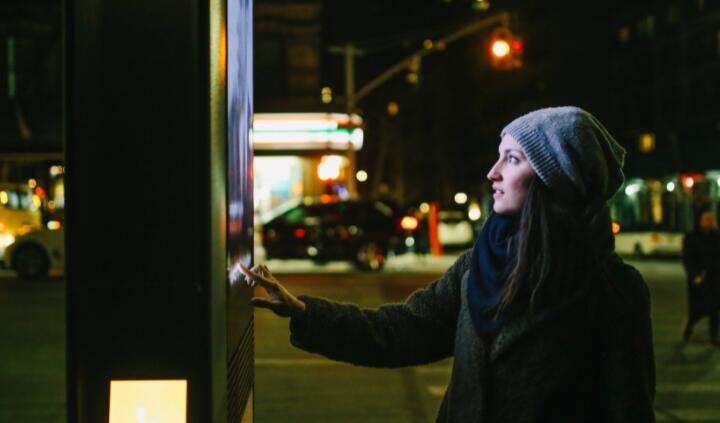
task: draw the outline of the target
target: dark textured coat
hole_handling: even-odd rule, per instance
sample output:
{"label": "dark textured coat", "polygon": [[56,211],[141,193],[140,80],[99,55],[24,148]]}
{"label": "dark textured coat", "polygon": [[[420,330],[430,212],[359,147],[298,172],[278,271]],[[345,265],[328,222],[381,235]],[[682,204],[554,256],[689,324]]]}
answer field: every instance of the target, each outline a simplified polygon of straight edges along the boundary
{"label": "dark textured coat", "polygon": [[492,342],[485,343],[475,333],[468,310],[466,294],[470,254],[466,253],[438,280],[411,295],[405,303],[384,305],[376,309],[362,309],[352,304],[340,304],[316,297],[301,297],[308,307],[305,316],[291,320],[291,341],[295,346],[337,360],[374,367],[395,367],[428,363],[454,355],[452,375],[437,418],[438,422],[458,423],[623,422],[641,423],[654,421],[655,371],[651,329],[649,291],[637,270],[616,259],[609,273],[618,288],[619,299],[597,301],[600,307],[589,309],[588,295],[578,295],[554,307],[535,314],[525,313],[506,323]]}

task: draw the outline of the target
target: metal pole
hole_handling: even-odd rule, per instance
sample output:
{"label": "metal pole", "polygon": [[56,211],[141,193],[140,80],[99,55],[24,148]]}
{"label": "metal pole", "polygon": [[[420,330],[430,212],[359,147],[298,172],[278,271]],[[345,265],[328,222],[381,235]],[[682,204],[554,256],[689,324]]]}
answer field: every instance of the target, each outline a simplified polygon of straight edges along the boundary
{"label": "metal pole", "polygon": [[353,113],[356,104],[355,97],[355,84],[354,61],[355,49],[351,43],[347,43],[344,48],[345,62],[345,83],[346,105],[346,110],[348,114]]}

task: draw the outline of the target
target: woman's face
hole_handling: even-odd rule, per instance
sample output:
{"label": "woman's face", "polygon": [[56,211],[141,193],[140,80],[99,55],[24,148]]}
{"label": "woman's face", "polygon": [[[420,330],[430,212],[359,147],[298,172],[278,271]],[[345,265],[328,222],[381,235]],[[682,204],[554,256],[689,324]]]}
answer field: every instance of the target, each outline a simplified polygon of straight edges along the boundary
{"label": "woman's face", "polygon": [[511,214],[518,213],[522,208],[530,182],[536,174],[516,140],[511,135],[504,135],[499,146],[499,158],[490,170],[487,176],[492,183],[494,203],[493,211],[503,214]]}

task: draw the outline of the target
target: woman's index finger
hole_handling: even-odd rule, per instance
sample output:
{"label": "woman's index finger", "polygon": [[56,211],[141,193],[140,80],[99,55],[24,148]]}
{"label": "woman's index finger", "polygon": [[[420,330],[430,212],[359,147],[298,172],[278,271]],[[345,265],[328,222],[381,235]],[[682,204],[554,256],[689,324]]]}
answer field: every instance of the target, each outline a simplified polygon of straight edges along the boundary
{"label": "woman's index finger", "polygon": [[262,275],[248,268],[241,264],[240,265],[241,271],[248,277],[262,285],[265,288],[273,286],[273,282],[269,280]]}

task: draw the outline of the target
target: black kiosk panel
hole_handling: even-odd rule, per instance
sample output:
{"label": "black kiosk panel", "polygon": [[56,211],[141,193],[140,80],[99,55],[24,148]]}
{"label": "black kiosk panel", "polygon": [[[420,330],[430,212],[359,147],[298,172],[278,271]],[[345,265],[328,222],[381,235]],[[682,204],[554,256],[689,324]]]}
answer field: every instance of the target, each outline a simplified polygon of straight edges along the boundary
{"label": "black kiosk panel", "polygon": [[[252,356],[252,322],[248,287],[228,284],[226,267],[238,260],[251,261],[252,242],[251,154],[247,135],[252,109],[252,74],[233,71],[228,56],[228,23],[241,29],[234,48],[241,67],[251,67],[252,16],[250,2],[242,0],[234,6],[223,0],[160,0],[151,2],[118,0],[66,0],[66,10],[66,232],[68,420],[73,423],[119,422],[129,417],[139,421],[235,422],[251,420]],[[230,23],[227,11],[236,6],[244,10]],[[237,95],[230,94],[230,79],[236,87]]]}

